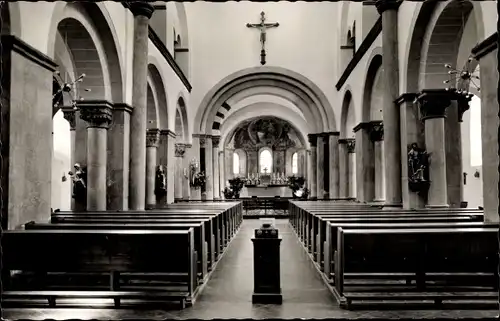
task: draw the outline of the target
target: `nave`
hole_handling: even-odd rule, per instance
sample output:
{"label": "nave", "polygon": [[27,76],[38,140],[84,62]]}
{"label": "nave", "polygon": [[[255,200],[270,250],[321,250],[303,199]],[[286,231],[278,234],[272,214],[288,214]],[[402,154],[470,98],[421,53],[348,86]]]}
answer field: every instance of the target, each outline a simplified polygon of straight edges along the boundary
{"label": "nave", "polygon": [[283,294],[283,305],[252,305],[251,298],[253,287],[253,252],[251,238],[255,229],[260,226],[260,220],[244,220],[239,230],[218,263],[211,277],[193,306],[182,310],[151,309],[147,310],[96,308],[59,308],[55,309],[45,308],[12,308],[4,309],[3,314],[4,319],[30,319],[34,320],[53,319],[57,320],[72,319],[97,319],[102,320],[131,318],[160,320],[173,319],[253,318],[251,319],[280,318],[288,319],[297,318],[327,318],[339,320],[362,319],[418,319],[443,318],[456,319],[479,318],[487,320],[496,318],[496,310],[449,310],[445,311],[437,309],[415,310],[394,309],[378,310],[374,309],[349,311],[340,308],[311,263],[310,256],[306,254],[290,224],[288,219],[278,219],[276,225],[283,239],[281,247],[281,282]]}

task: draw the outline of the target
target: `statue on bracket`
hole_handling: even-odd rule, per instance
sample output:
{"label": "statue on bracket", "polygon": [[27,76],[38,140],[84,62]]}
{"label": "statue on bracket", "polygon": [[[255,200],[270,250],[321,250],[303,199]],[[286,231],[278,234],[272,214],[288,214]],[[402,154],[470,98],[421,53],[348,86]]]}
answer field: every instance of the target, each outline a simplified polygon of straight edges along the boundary
{"label": "statue on bracket", "polygon": [[411,191],[419,193],[426,193],[430,184],[428,171],[429,167],[428,154],[424,149],[419,148],[417,143],[412,143],[409,150],[408,155],[408,172],[409,187]]}
{"label": "statue on bracket", "polygon": [[72,178],[73,184],[73,194],[72,196],[78,204],[86,205],[87,197],[87,171],[85,166],[82,167],[79,163],[74,163],[74,171],[69,171],[68,174]]}
{"label": "statue on bracket", "polygon": [[155,195],[160,198],[165,196],[167,192],[167,181],[166,176],[165,169],[163,165],[158,165],[156,170],[155,183]]}

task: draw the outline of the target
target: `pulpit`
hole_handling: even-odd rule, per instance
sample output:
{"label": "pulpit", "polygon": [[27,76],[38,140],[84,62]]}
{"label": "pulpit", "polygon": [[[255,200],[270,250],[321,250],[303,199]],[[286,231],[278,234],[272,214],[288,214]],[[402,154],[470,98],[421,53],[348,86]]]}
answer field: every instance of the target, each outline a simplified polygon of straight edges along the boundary
{"label": "pulpit", "polygon": [[281,239],[278,234],[278,229],[275,228],[274,219],[270,220],[262,220],[262,224],[260,228],[255,230],[255,235],[252,239],[254,250],[254,291],[252,297],[252,303],[273,304],[282,304],[282,294],[280,280],[280,247]]}

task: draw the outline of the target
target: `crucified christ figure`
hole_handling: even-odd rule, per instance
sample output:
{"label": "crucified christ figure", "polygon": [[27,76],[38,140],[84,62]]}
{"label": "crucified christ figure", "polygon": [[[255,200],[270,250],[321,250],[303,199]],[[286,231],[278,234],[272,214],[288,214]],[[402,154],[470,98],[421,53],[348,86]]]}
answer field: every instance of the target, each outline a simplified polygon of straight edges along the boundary
{"label": "crucified christ figure", "polygon": [[278,27],[280,23],[265,23],[266,17],[265,19],[265,14],[262,10],[261,14],[261,22],[258,24],[253,24],[247,23],[246,27],[251,28],[256,28],[260,30],[261,54],[262,59],[261,60],[261,64],[264,65],[265,63],[265,58],[264,60],[265,54],[265,53],[266,32],[268,28]]}

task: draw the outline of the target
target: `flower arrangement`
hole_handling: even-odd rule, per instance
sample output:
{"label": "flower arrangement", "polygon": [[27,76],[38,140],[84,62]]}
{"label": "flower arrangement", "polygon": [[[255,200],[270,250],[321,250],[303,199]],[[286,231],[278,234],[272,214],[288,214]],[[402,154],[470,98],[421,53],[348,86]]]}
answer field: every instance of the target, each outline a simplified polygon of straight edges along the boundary
{"label": "flower arrangement", "polygon": [[196,189],[204,188],[206,183],[206,176],[204,170],[193,175],[193,180],[192,178],[191,186],[195,188]]}
{"label": "flower arrangement", "polygon": [[229,182],[232,193],[235,199],[240,197],[240,193],[246,181],[246,180],[243,179],[239,177],[235,177],[237,178],[230,179]]}
{"label": "flower arrangement", "polygon": [[286,179],[288,179],[288,185],[291,190],[292,190],[292,194],[293,198],[307,198],[309,194],[309,190],[308,189],[304,187],[305,182],[305,178],[301,176],[297,177],[298,176],[290,176]]}

